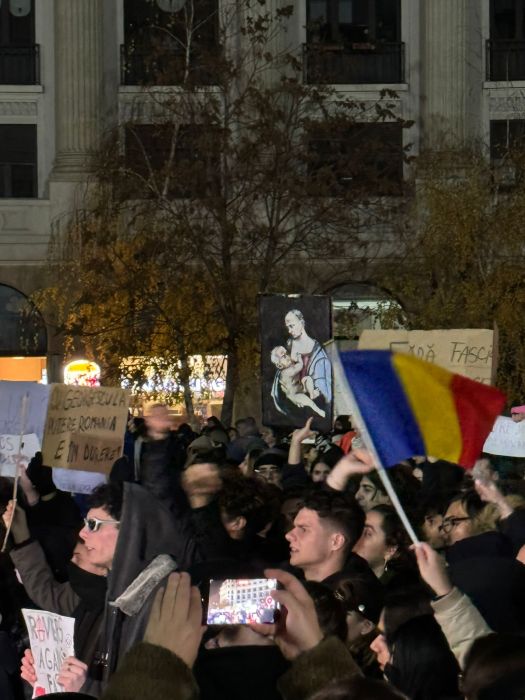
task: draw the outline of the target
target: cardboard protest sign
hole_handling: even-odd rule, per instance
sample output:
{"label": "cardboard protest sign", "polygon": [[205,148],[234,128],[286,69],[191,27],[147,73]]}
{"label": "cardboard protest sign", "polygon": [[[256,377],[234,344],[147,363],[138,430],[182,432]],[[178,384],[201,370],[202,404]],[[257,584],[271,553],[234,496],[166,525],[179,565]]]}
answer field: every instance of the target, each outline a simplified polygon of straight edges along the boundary
{"label": "cardboard protest sign", "polygon": [[426,331],[388,330],[366,330],[361,334],[357,349],[386,349],[396,352],[404,352],[436,364],[452,372],[486,384],[491,384],[496,370],[493,351],[494,331],[487,329],[447,329]]}
{"label": "cardboard protest sign", "polygon": [[44,465],[56,467],[103,473],[109,473],[113,463],[121,455],[126,424],[129,399],[128,392],[119,388],[105,387],[82,387],[56,384],[51,386],[51,395],[49,401],[42,448]]}
{"label": "cardboard protest sign", "polygon": [[27,627],[37,680],[34,688],[33,697],[39,697],[51,693],[64,692],[63,687],[58,684],[57,679],[63,660],[67,657],[74,656],[74,618],[64,616],[44,611],[29,609],[22,609],[23,616]]}
{"label": "cardboard protest sign", "polygon": [[[14,477],[16,472],[16,467],[20,451],[20,463],[25,467],[40,447],[43,436],[50,387],[32,382],[0,381],[0,475]],[[25,416],[22,408],[24,397],[27,397]],[[20,445],[20,437],[22,433],[22,445]]]}
{"label": "cardboard protest sign", "polygon": [[525,457],[525,421],[516,423],[510,418],[499,415],[483,447],[483,452],[495,455],[511,457]]}

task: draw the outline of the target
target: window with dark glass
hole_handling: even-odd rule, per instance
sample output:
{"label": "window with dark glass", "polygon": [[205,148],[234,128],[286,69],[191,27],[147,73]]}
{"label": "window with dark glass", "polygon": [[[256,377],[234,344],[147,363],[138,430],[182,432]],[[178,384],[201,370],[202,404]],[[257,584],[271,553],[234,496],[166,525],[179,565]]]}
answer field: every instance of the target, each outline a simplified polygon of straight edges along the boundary
{"label": "window with dark glass", "polygon": [[341,194],[348,190],[357,194],[396,195],[401,193],[404,157],[402,127],[396,123],[366,123],[340,127],[329,123],[322,123],[311,129],[309,139],[309,160],[308,167],[312,194],[327,196]]}
{"label": "window with dark glass", "polygon": [[308,41],[337,42],[348,44],[380,41],[389,42],[396,42],[400,40],[400,0],[307,0],[307,15]]}
{"label": "window with dark glass", "polygon": [[38,48],[35,43],[35,23],[34,0],[0,0],[0,84],[33,84],[38,82]]}
{"label": "window with dark glass", "polygon": [[142,84],[167,85],[193,81],[200,84],[210,84],[214,82],[213,75],[219,50],[218,33],[218,0],[124,0],[124,44],[122,48],[122,83],[127,84]]}
{"label": "window with dark glass", "polygon": [[525,80],[525,0],[491,0],[490,7],[490,38],[487,43],[487,79],[499,81]]}
{"label": "window with dark glass", "polygon": [[307,38],[305,62],[306,77],[309,83],[395,83],[404,81],[404,52],[401,38],[401,27],[400,0],[307,0]]}
{"label": "window with dark glass", "polygon": [[25,125],[3,124],[0,128],[0,198],[37,198],[37,148],[36,125]]}
{"label": "window with dark glass", "polygon": [[490,149],[492,161],[500,161],[510,153],[525,150],[525,120],[492,120],[490,123]]}
{"label": "window with dark glass", "polygon": [[149,198],[164,193],[173,198],[198,198],[216,195],[219,190],[219,165],[218,132],[213,127],[194,124],[175,127],[171,125],[130,125],[125,131],[125,166],[127,173],[127,197]]}

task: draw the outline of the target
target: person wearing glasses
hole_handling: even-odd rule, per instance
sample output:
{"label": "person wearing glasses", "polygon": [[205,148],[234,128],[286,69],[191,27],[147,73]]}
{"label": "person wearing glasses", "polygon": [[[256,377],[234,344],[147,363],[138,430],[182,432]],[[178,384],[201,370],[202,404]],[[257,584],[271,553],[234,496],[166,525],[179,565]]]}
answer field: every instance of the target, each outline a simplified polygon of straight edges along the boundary
{"label": "person wearing glasses", "polygon": [[[60,674],[58,680],[65,690],[75,692],[86,682],[88,668],[94,660],[99,637],[106,597],[106,571],[89,561],[85,545],[80,539],[74,548],[68,568],[68,581],[60,582],[54,577],[54,573],[39,542],[31,537],[25,511],[10,500],[2,517],[6,527],[11,521],[11,537],[13,546],[8,553],[21,579],[27,594],[35,605],[46,611],[73,617],[75,621],[74,642],[76,658],[71,658],[63,666],[64,677]],[[36,683],[33,657],[30,650],[26,649],[22,662],[22,678],[32,685]],[[89,678],[85,689],[97,693],[98,685]]]}
{"label": "person wearing glasses", "polygon": [[456,495],[450,502],[440,527],[445,539],[445,553],[452,583],[469,596],[478,608],[488,624],[495,631],[505,633],[525,633],[525,600],[522,593],[525,588],[525,567],[515,559],[515,549],[511,540],[504,534],[494,528],[483,514],[487,506],[481,499],[474,489]]}
{"label": "person wearing glasses", "polygon": [[80,536],[86,547],[86,555],[90,563],[105,570],[107,575],[107,594],[101,636],[97,650],[98,668],[93,670],[100,672],[103,688],[109,677],[116,669],[122,656],[138,641],[142,640],[151,606],[157,590],[165,582],[168,575],[177,568],[187,570],[195,558],[195,546],[182,522],[177,522],[171,512],[146,489],[136,484],[128,483],[121,484],[109,483],[97,487],[89,498],[89,508]]}

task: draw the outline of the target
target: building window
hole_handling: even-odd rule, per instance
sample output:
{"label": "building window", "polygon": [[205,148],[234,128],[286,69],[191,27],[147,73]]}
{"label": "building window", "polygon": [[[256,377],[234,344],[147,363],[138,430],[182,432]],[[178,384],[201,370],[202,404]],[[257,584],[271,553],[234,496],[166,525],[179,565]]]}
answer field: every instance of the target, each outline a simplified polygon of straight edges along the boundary
{"label": "building window", "polygon": [[34,84],[39,82],[39,75],[38,62],[39,58],[38,47],[35,43],[35,25],[34,0],[0,0],[0,84],[16,85],[21,84]]}
{"label": "building window", "polygon": [[487,43],[487,79],[496,81],[525,80],[525,0],[491,0],[490,11],[490,38]]}
{"label": "building window", "polygon": [[404,47],[400,40],[400,0],[307,0],[307,40],[305,62],[306,77],[309,83],[397,83],[404,81]]}
{"label": "building window", "polygon": [[493,171],[494,183],[500,190],[511,189],[523,180],[524,173],[523,168],[523,155],[525,151],[525,120],[491,120],[490,125],[490,152]]}
{"label": "building window", "polygon": [[525,144],[525,120],[517,120],[492,120],[490,123],[490,145],[491,161],[495,162],[503,160],[507,155],[513,151],[523,151]]}
{"label": "building window", "polygon": [[311,193],[320,196],[335,196],[349,191],[359,196],[374,195],[378,196],[399,195],[402,189],[404,156],[402,126],[396,123],[364,123],[341,127],[328,122],[314,126],[309,133],[309,160],[308,165]]}
{"label": "building window", "polygon": [[37,148],[36,125],[25,125],[3,124],[0,128],[0,198],[37,198]]}
{"label": "building window", "polygon": [[173,85],[190,82],[206,85],[215,83],[214,74],[220,49],[218,37],[218,0],[163,0],[124,0],[124,32],[125,42],[121,49],[121,83],[126,84]]}
{"label": "building window", "polygon": [[127,198],[147,198],[167,195],[173,198],[198,198],[216,195],[220,189],[219,168],[219,146],[217,129],[196,124],[175,126],[160,124],[156,124],[128,126],[125,131],[125,167],[128,174],[128,185],[126,194]]}

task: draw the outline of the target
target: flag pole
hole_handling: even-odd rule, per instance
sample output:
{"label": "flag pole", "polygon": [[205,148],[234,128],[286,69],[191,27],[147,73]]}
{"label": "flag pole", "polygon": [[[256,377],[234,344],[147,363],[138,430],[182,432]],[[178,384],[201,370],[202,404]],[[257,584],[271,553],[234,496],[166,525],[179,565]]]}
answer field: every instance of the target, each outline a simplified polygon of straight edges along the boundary
{"label": "flag pole", "polygon": [[21,402],[20,421],[20,430],[18,452],[16,459],[16,469],[14,481],[12,498],[14,505],[11,518],[6,530],[6,532],[1,552],[4,553],[6,549],[12,523],[15,516],[15,512],[17,504],[18,487],[20,471],[23,467],[21,463],[21,455],[23,446],[23,442],[26,429],[29,395],[27,392],[22,398]]}
{"label": "flag pole", "polygon": [[336,356],[341,370],[340,375],[344,380],[350,401],[356,421],[356,426],[359,430],[362,436],[365,447],[372,455],[376,469],[387,494],[410,538],[414,544],[418,544],[419,540],[401,503],[378,454],[364,419],[360,411],[356,400],[350,385],[344,374],[340,357]]}

